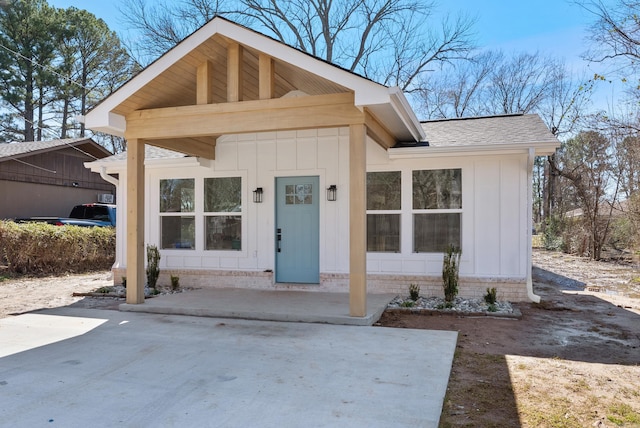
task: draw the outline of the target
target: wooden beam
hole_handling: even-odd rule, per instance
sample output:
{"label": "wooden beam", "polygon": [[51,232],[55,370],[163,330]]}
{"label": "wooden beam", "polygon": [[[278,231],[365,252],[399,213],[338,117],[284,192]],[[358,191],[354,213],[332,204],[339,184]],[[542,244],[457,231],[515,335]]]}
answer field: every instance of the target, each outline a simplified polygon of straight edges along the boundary
{"label": "wooden beam", "polygon": [[215,160],[215,148],[217,137],[202,137],[198,138],[163,139],[147,140],[147,144],[179,152],[192,156],[213,160]]}
{"label": "wooden beam", "polygon": [[144,303],[145,270],[144,247],[144,209],[145,191],[144,181],[145,172],[144,168],[145,144],[143,140],[135,139],[128,139],[127,144],[127,189],[126,193],[127,201],[126,223],[127,227],[126,238],[127,281],[126,304],[139,304]]}
{"label": "wooden beam", "polygon": [[196,104],[200,105],[205,104],[211,104],[213,101],[213,65],[211,61],[207,60],[197,67],[196,98]]}
{"label": "wooden beam", "polygon": [[366,108],[365,111],[365,123],[367,134],[373,140],[378,144],[385,149],[388,149],[395,146],[397,141],[389,131],[373,116],[370,113]]}
{"label": "wooden beam", "polygon": [[259,56],[259,100],[272,99],[274,95],[275,80],[274,77],[274,62],[272,58],[266,54],[260,53]]}
{"label": "wooden beam", "polygon": [[236,43],[230,43],[227,49],[227,102],[235,102],[242,101],[243,85],[243,50],[242,46]]}
{"label": "wooden beam", "polygon": [[364,124],[350,125],[349,158],[349,242],[350,260],[349,285],[350,317],[364,317],[367,313],[366,255],[366,129]]}
{"label": "wooden beam", "polygon": [[205,137],[217,135],[269,131],[326,127],[347,126],[364,121],[364,114],[353,105],[353,93],[337,94],[240,102],[164,108],[136,111],[127,116],[127,129],[125,134],[127,138],[160,139]]}

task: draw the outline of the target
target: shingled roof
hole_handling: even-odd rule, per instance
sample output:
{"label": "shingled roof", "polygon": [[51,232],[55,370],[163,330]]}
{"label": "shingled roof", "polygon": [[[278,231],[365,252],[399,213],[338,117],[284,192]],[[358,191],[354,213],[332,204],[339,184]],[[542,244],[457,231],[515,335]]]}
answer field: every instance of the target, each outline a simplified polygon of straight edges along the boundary
{"label": "shingled roof", "polygon": [[73,139],[61,139],[45,141],[21,142],[0,144],[0,162],[55,150],[66,147],[76,147],[84,152],[86,152],[91,156],[97,158],[103,158],[111,154],[108,150],[98,144],[90,138],[77,138]]}
{"label": "shingled roof", "polygon": [[[154,146],[149,145],[145,145],[145,160],[164,159],[176,159],[180,158],[189,157],[189,156],[183,153],[178,152]],[[127,157],[126,151],[108,157],[101,160],[101,162],[122,162],[126,161]]]}
{"label": "shingled roof", "polygon": [[482,146],[491,145],[521,144],[525,145],[539,143],[559,143],[557,139],[550,131],[537,114],[513,114],[506,115],[479,117],[446,119],[426,121],[421,123],[426,135],[430,147]]}

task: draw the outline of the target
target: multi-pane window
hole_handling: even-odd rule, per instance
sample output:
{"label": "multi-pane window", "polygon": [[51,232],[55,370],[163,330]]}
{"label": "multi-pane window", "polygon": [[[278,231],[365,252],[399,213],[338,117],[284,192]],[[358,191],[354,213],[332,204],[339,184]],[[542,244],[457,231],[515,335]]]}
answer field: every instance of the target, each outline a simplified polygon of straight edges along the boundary
{"label": "multi-pane window", "polygon": [[241,181],[241,177],[225,177],[223,178],[208,178],[204,179],[205,243],[205,250],[241,250],[242,224]]}
{"label": "multi-pane window", "polygon": [[195,245],[194,184],[194,179],[164,179],[160,181],[160,211],[161,249],[194,249]]}
{"label": "multi-pane window", "polygon": [[400,230],[401,208],[401,174],[399,170],[390,172],[367,172],[367,252],[400,252]]}
{"label": "multi-pane window", "polygon": [[413,171],[412,177],[413,185],[413,204],[414,252],[444,252],[449,245],[461,248],[462,185],[461,175],[461,169],[440,169],[438,170],[421,170]]}
{"label": "multi-pane window", "polygon": [[293,185],[285,185],[285,205],[308,205],[313,204],[313,188],[312,184],[297,184]]}

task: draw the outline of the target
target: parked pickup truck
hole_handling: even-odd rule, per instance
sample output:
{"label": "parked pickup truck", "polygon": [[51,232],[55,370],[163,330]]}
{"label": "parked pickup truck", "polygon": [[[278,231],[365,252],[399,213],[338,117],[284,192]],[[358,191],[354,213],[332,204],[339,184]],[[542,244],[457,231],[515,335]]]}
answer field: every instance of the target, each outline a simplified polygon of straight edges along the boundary
{"label": "parked pickup truck", "polygon": [[74,206],[68,218],[50,217],[40,217],[18,218],[15,221],[19,223],[30,222],[45,222],[54,225],[72,225],[86,227],[101,226],[99,227],[110,226],[114,227],[116,224],[116,205],[104,204],[90,203],[92,204],[83,204]]}

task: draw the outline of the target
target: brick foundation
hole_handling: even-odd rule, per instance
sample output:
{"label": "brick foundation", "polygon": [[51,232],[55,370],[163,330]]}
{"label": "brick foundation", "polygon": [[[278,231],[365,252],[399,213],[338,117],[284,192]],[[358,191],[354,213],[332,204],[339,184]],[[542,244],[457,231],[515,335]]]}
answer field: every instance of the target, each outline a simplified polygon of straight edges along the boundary
{"label": "brick foundation", "polygon": [[[273,272],[251,271],[203,270],[180,270],[162,270],[158,282],[159,286],[170,286],[170,275],[178,276],[180,280],[180,285],[185,287],[208,288],[238,288],[272,290],[292,290],[334,292],[348,292],[348,274],[320,273],[320,284],[304,284],[274,283]],[[525,278],[460,277],[459,296],[465,298],[482,298],[486,293],[487,288],[495,287],[498,291],[498,299],[513,302],[528,301]],[[419,284],[422,296],[443,296],[442,279],[438,276],[410,275],[391,275],[369,274],[367,278],[367,290],[371,293],[395,293],[408,296],[410,284]],[[114,284],[119,284],[126,275],[126,269],[113,269]]]}

